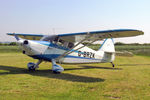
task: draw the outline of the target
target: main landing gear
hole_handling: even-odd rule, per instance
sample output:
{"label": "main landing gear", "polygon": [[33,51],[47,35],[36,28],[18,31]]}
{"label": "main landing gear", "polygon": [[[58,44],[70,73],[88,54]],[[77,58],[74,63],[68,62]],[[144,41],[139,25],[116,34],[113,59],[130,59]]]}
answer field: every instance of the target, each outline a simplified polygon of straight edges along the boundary
{"label": "main landing gear", "polygon": [[[64,72],[64,68],[59,65],[57,65],[55,59],[53,59],[51,60],[52,64],[52,69],[53,73],[58,74],[62,72],[63,70]],[[31,62],[29,62],[27,66],[28,66],[28,70],[31,71],[35,71],[35,69],[39,68],[38,64],[39,66],[40,62],[41,64],[43,60],[39,60],[36,64]]]}
{"label": "main landing gear", "polygon": [[115,67],[115,64],[112,62],[111,61],[112,67]]}
{"label": "main landing gear", "polygon": [[57,65],[55,60],[53,59],[51,60],[52,64],[52,69],[53,73],[58,74],[62,72],[63,70],[64,72],[64,68],[59,65]]}
{"label": "main landing gear", "polygon": [[43,60],[39,60],[36,64],[32,62],[29,62],[27,66],[28,66],[28,70],[31,71],[35,71],[36,68],[40,68],[39,67],[38,65],[43,62],[41,61]]}

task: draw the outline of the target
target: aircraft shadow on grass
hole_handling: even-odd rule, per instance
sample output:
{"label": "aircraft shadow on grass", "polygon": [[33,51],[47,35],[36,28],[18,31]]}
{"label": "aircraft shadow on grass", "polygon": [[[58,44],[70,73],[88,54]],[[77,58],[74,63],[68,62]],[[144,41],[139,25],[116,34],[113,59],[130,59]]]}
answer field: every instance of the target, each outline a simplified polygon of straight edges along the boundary
{"label": "aircraft shadow on grass", "polygon": [[65,71],[68,70],[76,70],[89,69],[103,69],[116,70],[122,70],[122,68],[118,68],[108,67],[100,67],[85,65],[87,66],[83,65],[85,66],[79,66],[83,68],[71,68],[65,69]]}
{"label": "aircraft shadow on grass", "polygon": [[119,65],[117,66],[141,66],[150,65],[150,64],[121,64]]}
{"label": "aircraft shadow on grass", "polygon": [[[90,77],[84,76],[75,75],[67,73],[56,74],[52,73],[52,70],[43,70],[29,71],[25,68],[21,68],[9,66],[6,66],[0,65],[0,70],[5,70],[9,72],[0,72],[0,75],[15,74],[29,74],[35,76],[45,77],[59,79],[70,81],[75,82],[83,82],[87,83],[94,82],[101,82],[105,81],[105,79],[99,78]],[[102,67],[86,66],[79,66],[83,68],[71,68],[65,69],[65,71],[70,70],[75,70],[90,69],[95,68],[102,69],[121,70],[120,68],[114,68],[106,67]]]}

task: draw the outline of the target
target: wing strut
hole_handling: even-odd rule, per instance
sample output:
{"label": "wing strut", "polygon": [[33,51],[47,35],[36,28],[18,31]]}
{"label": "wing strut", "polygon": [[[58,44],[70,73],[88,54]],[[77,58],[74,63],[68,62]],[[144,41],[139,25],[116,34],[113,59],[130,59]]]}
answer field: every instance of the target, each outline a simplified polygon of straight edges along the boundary
{"label": "wing strut", "polygon": [[78,48],[74,50],[71,49],[73,49],[79,45],[80,44],[87,40],[88,39],[84,39],[78,43],[73,47],[69,50],[65,52],[65,53],[58,57],[57,60],[58,60],[69,54],[82,48],[89,45],[90,44],[98,40],[96,39],[89,43]]}
{"label": "wing strut", "polygon": [[87,39],[84,39],[75,45],[69,50],[65,52],[60,56],[56,59],[58,60],[71,53],[70,52],[70,51],[73,52],[72,49],[73,49],[78,46],[78,45],[86,40]]}
{"label": "wing strut", "polygon": [[[78,45],[82,43],[88,39],[88,36],[91,36],[89,34],[91,33],[87,32],[87,34],[86,38],[82,40],[75,45],[69,50],[65,52],[55,60],[58,60],[69,54],[73,52],[75,50],[71,50],[73,49],[78,46]],[[82,49],[84,47],[83,45]]]}

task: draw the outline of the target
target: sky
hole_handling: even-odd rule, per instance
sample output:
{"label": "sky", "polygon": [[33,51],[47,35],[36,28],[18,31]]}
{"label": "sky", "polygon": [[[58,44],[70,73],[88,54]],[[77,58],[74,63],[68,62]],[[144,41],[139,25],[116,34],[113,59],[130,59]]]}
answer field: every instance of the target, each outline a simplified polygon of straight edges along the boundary
{"label": "sky", "polygon": [[23,33],[44,34],[55,35],[53,34],[70,33],[92,31],[102,30],[117,29],[135,29],[142,30],[145,34],[141,36],[132,37],[128,38],[123,38],[115,39],[116,42],[133,43],[150,43],[150,5],[150,0],[0,0],[0,41],[12,41],[16,40],[11,36],[7,36],[6,33],[11,32]]}

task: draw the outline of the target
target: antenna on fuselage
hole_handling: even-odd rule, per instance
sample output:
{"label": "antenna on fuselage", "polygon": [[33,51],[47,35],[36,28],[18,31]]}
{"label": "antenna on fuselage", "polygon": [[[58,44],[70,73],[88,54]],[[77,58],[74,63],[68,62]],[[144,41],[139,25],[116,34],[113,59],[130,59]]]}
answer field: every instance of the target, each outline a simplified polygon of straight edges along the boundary
{"label": "antenna on fuselage", "polygon": [[55,28],[52,28],[52,33],[55,34]]}

